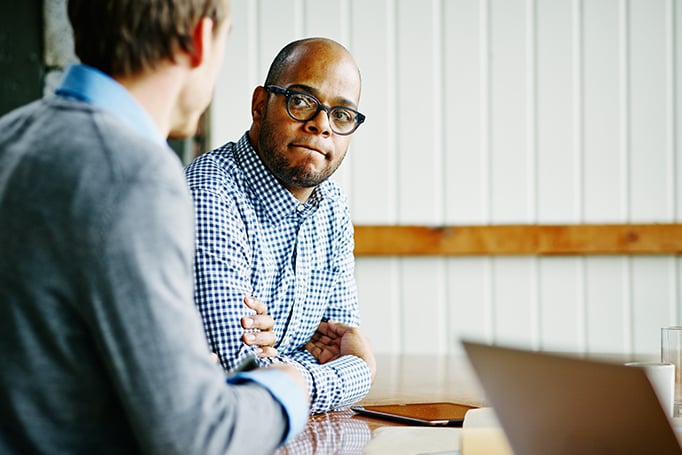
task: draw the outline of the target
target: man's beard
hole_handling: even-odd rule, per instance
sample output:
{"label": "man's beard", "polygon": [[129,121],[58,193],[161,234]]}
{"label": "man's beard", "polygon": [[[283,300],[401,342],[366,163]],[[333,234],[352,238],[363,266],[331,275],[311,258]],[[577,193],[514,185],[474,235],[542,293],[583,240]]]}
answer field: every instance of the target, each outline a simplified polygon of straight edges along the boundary
{"label": "man's beard", "polygon": [[261,159],[273,175],[286,186],[293,186],[303,188],[308,188],[315,187],[330,177],[336,170],[343,160],[343,157],[335,166],[333,162],[325,161],[325,165],[320,171],[310,171],[306,165],[294,166],[290,165],[287,159],[286,155],[288,151],[285,145],[283,149],[277,147],[276,141],[271,135],[266,133],[268,129],[265,122],[261,128],[259,136],[259,148],[261,152]]}

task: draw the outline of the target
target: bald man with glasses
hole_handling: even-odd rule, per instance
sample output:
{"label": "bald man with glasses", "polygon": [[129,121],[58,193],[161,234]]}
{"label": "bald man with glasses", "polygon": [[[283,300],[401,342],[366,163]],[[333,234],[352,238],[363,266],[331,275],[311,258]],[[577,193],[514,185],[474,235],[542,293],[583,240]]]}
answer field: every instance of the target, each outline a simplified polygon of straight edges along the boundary
{"label": "bald man with glasses", "polygon": [[195,204],[197,223],[197,252],[195,260],[195,301],[201,313],[208,338],[223,367],[229,371],[253,356],[261,367],[276,363],[293,364],[306,378],[311,395],[311,412],[316,413],[347,407],[365,396],[374,380],[376,365],[370,345],[361,331],[356,286],[354,278],[353,229],[348,204],[339,186],[329,180],[345,157],[353,133],[366,119],[357,109],[362,85],[358,67],[350,53],[338,43],[325,38],[310,38],[289,43],[275,57],[264,84],[253,91],[251,128],[236,142],[230,142],[195,159],[185,170]]}

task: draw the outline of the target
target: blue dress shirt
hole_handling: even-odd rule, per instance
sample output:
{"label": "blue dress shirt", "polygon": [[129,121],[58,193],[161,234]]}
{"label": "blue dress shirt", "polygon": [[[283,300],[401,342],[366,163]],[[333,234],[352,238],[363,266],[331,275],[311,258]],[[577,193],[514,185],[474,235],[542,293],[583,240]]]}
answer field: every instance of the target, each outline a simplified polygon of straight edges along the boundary
{"label": "blue dress shirt", "polygon": [[89,103],[114,114],[131,127],[144,136],[161,143],[166,144],[166,140],[162,135],[151,117],[133,96],[121,85],[109,76],[95,68],[81,64],[76,64],[68,67],[61,83],[55,93],[60,96],[73,98]]}
{"label": "blue dress shirt", "polygon": [[354,278],[353,227],[346,199],[338,186],[328,179],[317,186],[306,203],[301,203],[277,181],[260,160],[245,134],[238,143],[229,143],[203,155],[185,169],[195,204],[197,223],[197,250],[195,262],[195,299],[211,344],[227,371],[232,369],[254,350],[242,341],[241,318],[254,313],[243,302],[244,296],[253,296],[265,303],[275,322],[274,330],[279,357],[261,360],[262,364],[273,362],[291,363],[304,374],[311,392],[312,412],[317,413],[345,407],[363,398],[371,386],[371,375],[368,365],[359,357],[346,355],[321,365],[304,347],[323,320],[331,320],[356,327],[360,324],[356,286]]}

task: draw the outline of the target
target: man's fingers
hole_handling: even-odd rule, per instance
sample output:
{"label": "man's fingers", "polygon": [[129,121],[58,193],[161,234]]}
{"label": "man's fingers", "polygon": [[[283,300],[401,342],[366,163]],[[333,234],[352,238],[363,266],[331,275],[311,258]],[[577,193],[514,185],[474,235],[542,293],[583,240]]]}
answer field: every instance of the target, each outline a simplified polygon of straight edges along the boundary
{"label": "man's fingers", "polygon": [[305,345],[305,349],[313,355],[321,365],[329,361],[336,359],[339,355],[337,351],[326,349],[318,345],[309,342]]}
{"label": "man's fingers", "polygon": [[269,332],[250,332],[243,334],[242,339],[245,344],[253,346],[259,346],[263,348],[268,347],[274,346],[276,339],[275,333],[267,331]]}
{"label": "man's fingers", "polygon": [[256,314],[258,315],[253,315],[242,318],[242,328],[248,329],[271,330],[274,326],[274,318],[269,315],[260,315]]}
{"label": "man's fingers", "polygon": [[320,322],[318,327],[317,332],[321,333],[333,338],[341,337],[348,331],[353,329],[353,327],[340,323],[329,320]]}
{"label": "man's fingers", "polygon": [[318,357],[320,352],[321,352],[321,348],[312,342],[309,342],[303,347],[317,358]]}
{"label": "man's fingers", "polygon": [[311,338],[311,342],[312,341],[319,344],[329,345],[338,344],[338,341],[334,341],[338,339],[336,338],[331,338],[325,335],[320,334],[316,334]]}
{"label": "man's fingers", "polygon": [[354,327],[332,321],[327,321],[327,324],[329,331],[337,336],[342,336],[347,332],[354,329]]}
{"label": "man's fingers", "polygon": [[267,314],[267,306],[262,302],[254,297],[248,296],[244,298],[244,303],[250,308],[256,311],[256,313],[262,315]]}
{"label": "man's fingers", "polygon": [[258,349],[257,348],[258,356],[258,357],[262,358],[269,357],[274,357],[278,355],[278,350],[273,347],[269,346],[265,346]]}

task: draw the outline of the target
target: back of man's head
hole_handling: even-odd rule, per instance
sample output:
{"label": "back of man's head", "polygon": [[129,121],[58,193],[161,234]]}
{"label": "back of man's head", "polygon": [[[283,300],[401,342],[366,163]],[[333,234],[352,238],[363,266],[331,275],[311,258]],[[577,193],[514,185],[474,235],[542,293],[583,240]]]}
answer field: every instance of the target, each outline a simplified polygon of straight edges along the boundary
{"label": "back of man's head", "polygon": [[68,15],[74,33],[75,51],[81,62],[94,67],[111,76],[132,76],[146,70],[154,69],[160,62],[173,59],[176,52],[181,51],[192,53],[192,34],[197,23],[203,17],[208,17],[216,24],[221,24],[228,16],[228,2],[224,0],[68,0]]}

